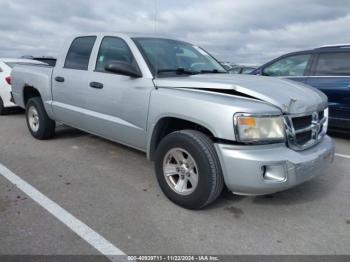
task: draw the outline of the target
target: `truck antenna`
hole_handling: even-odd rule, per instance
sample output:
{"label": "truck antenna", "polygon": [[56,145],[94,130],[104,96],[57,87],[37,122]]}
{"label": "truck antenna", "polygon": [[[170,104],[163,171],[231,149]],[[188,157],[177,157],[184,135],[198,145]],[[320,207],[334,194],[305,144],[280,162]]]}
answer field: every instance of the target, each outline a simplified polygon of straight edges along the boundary
{"label": "truck antenna", "polygon": [[[157,26],[158,20],[158,0],[154,0],[154,29],[155,37],[157,34],[157,30],[158,30]],[[155,78],[159,77],[158,76],[158,58],[157,51],[155,53]],[[155,40],[155,45],[156,43],[155,49],[157,50],[157,40]]]}

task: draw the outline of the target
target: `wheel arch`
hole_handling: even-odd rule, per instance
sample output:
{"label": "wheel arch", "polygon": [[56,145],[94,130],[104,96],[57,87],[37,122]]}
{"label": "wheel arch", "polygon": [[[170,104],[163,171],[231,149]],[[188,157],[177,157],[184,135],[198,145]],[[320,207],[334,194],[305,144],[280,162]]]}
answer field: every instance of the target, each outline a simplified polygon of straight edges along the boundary
{"label": "wheel arch", "polygon": [[38,89],[33,86],[29,85],[25,85],[23,88],[23,103],[25,108],[30,98],[35,97],[40,97],[41,99],[41,94]]}
{"label": "wheel arch", "polygon": [[148,143],[147,156],[148,160],[154,160],[154,156],[158,146],[160,142],[164,137],[173,132],[181,130],[190,129],[196,130],[201,132],[207,135],[211,140],[215,140],[215,133],[209,128],[202,124],[198,121],[191,120],[180,117],[172,116],[163,116],[157,121],[150,133],[151,133],[150,138]]}

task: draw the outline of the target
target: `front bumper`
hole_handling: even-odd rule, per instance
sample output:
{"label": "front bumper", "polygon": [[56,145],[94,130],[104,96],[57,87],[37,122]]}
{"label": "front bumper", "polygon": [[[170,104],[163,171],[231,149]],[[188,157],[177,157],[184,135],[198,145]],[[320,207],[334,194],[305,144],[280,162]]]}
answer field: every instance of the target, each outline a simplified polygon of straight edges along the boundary
{"label": "front bumper", "polygon": [[[311,179],[321,174],[324,169],[329,163],[333,162],[335,149],[334,142],[326,135],[323,140],[317,145],[309,149],[302,151],[294,151],[282,144],[253,146],[240,146],[221,144],[216,144],[215,146],[220,159],[226,185],[233,193],[248,195],[260,195],[269,194],[288,189]],[[269,169],[273,174],[267,179],[266,173]],[[276,176],[276,180],[270,178]]]}

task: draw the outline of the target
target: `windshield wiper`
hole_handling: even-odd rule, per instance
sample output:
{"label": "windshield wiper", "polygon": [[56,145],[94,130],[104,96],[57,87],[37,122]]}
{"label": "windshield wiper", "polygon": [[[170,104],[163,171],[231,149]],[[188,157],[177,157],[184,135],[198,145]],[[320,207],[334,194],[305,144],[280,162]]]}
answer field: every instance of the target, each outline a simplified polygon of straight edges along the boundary
{"label": "windshield wiper", "polygon": [[198,74],[199,72],[187,70],[183,68],[178,68],[176,69],[162,69],[157,71],[158,74],[163,73],[171,73],[173,72],[179,75],[191,75]]}
{"label": "windshield wiper", "polygon": [[216,69],[212,69],[214,70],[201,70],[200,73],[202,74],[211,73],[215,74],[220,73],[229,73],[225,71],[220,71]]}

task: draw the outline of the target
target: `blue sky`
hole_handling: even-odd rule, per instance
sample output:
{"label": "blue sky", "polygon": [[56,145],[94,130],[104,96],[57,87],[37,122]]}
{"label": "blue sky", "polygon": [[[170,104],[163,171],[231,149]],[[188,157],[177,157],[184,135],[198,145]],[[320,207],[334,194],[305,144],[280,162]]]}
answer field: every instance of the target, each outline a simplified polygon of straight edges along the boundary
{"label": "blue sky", "polygon": [[[191,1],[157,0],[100,0],[0,0],[0,57],[17,57],[21,55],[56,55],[65,37],[78,32],[108,31],[141,33],[162,35],[188,41],[201,46],[221,60],[242,63],[262,63],[287,52],[317,47],[325,44],[350,43],[348,30],[350,23],[350,1],[344,0],[325,1],[321,0],[310,0],[306,1],[296,0],[285,1],[275,0],[247,0],[243,1],[233,0],[195,0]],[[155,25],[155,16],[157,20]]]}

